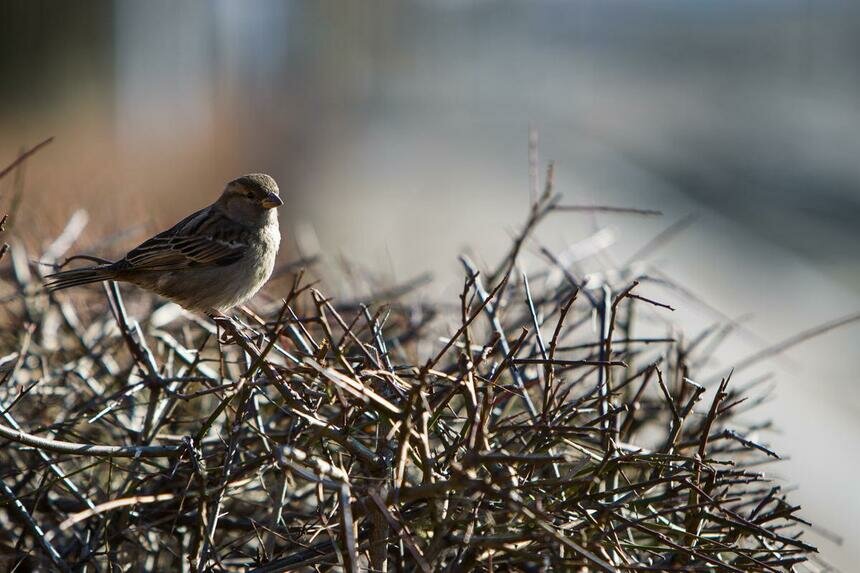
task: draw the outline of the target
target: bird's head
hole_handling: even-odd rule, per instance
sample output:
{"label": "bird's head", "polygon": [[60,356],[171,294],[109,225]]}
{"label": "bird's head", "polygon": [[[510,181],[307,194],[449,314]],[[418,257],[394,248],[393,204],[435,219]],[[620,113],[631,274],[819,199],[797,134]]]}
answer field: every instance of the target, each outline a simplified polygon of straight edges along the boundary
{"label": "bird's head", "polygon": [[218,203],[231,218],[239,222],[249,223],[265,221],[276,216],[275,209],[283,204],[277,184],[271,176],[259,173],[242,176],[228,183]]}

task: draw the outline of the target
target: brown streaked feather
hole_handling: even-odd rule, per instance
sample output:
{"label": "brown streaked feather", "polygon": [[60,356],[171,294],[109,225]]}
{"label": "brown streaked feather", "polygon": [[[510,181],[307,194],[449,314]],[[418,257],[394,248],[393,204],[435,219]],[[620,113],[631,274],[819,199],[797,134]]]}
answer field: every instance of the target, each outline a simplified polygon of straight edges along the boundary
{"label": "brown streaked feather", "polygon": [[147,271],[169,271],[186,269],[203,265],[212,266],[225,266],[240,260],[246,251],[249,243],[248,230],[242,225],[233,221],[215,209],[210,207],[193,214],[171,228],[149,239],[128,253],[117,265],[122,272]]}

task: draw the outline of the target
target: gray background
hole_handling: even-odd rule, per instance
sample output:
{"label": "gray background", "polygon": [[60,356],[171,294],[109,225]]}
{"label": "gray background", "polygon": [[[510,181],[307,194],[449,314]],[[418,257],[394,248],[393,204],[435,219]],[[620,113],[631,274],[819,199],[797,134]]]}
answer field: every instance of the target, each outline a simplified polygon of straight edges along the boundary
{"label": "gray background", "polygon": [[[456,255],[467,246],[478,260],[494,261],[525,214],[529,195],[527,148],[529,127],[539,131],[541,160],[556,160],[558,187],[569,201],[662,209],[662,219],[558,215],[539,233],[540,241],[558,250],[603,229],[614,238],[607,254],[582,263],[592,272],[602,273],[671,223],[693,212],[696,224],[650,260],[709,303],[718,313],[677,294],[649,291],[678,307],[677,320],[693,331],[722,317],[744,317],[744,330],[728,344],[709,374],[723,374],[734,362],[798,331],[860,309],[860,6],[832,1],[480,1],[326,3],[322,2],[5,2],[0,5],[0,158],[53,134],[58,140],[27,167],[27,193],[15,231],[34,248],[48,240],[77,207],[91,213],[90,244],[123,228],[141,237],[209,201],[227,179],[258,169],[275,174],[284,192],[287,244],[357,261],[387,281],[401,281],[430,269],[438,280],[422,294],[432,300],[453,299],[458,287]],[[846,538],[842,547],[816,537],[826,558],[849,572],[860,559],[860,495],[855,488],[860,401],[856,382],[858,326],[850,326],[800,346],[739,380],[770,369],[776,374],[776,397],[755,414],[772,416],[779,431],[760,436],[791,456],[790,462],[769,468],[786,487],[797,483],[804,516]],[[369,290],[372,284],[333,284],[328,289],[342,295]],[[525,267],[537,266],[531,245]]]}

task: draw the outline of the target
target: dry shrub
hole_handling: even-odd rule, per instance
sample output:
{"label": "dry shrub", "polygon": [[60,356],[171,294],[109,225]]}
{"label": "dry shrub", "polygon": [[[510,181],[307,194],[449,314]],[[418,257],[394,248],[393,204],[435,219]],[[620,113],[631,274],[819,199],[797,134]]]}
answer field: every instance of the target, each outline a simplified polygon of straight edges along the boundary
{"label": "dry shrub", "polygon": [[[801,539],[803,527],[795,508],[756,466],[777,455],[749,437],[753,429],[735,418],[747,405],[726,379],[706,386],[694,383],[714,341],[727,332],[718,326],[688,340],[672,329],[666,304],[637,295],[634,269],[619,269],[615,283],[597,289],[584,286],[576,269],[545,249],[546,268],[527,278],[515,264],[528,237],[546,215],[564,208],[552,188],[550,171],[544,193],[535,199],[523,230],[500,265],[480,272],[465,257],[463,289],[455,306],[411,302],[411,285],[381,293],[371,305],[329,299],[294,264],[281,269],[276,291],[287,294],[254,313],[244,308],[230,321],[194,317],[136,290],[127,291],[139,303],[128,313],[116,284],[48,296],[40,290],[40,268],[15,248],[0,276],[3,330],[0,339],[0,501],[0,542],[9,568],[108,571],[252,570],[585,571],[666,570],[772,571],[794,569],[816,550]],[[74,221],[40,259],[58,261],[83,227]]]}

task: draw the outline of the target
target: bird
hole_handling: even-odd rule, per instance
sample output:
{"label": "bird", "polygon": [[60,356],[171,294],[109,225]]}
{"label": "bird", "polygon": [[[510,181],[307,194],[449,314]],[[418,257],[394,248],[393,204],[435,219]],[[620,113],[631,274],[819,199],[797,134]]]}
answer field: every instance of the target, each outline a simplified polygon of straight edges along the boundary
{"label": "bird", "polygon": [[283,204],[277,184],[271,176],[259,172],[242,176],[227,183],[220,197],[212,204],[188,216],[172,227],[148,239],[115,262],[58,272],[45,277],[45,288],[51,292],[103,281],[120,281],[132,284],[171,300],[189,311],[218,316],[249,299],[270,279],[281,239],[276,209]]}

